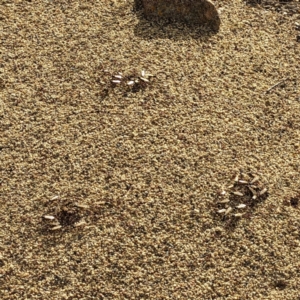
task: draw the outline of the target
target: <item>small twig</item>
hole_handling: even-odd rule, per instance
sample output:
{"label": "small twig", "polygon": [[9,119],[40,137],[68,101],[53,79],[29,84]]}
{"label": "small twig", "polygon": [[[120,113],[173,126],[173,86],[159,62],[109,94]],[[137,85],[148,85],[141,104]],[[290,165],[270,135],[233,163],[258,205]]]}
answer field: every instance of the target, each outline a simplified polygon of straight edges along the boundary
{"label": "small twig", "polygon": [[267,94],[272,90],[287,80],[289,78],[285,78],[283,79],[269,88],[265,93]]}

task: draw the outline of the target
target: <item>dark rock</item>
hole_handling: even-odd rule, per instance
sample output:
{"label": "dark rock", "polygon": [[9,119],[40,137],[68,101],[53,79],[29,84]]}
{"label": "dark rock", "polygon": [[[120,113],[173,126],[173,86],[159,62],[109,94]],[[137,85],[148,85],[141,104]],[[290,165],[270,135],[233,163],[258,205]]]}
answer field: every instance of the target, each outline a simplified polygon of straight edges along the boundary
{"label": "dark rock", "polygon": [[206,0],[141,0],[141,5],[143,9],[145,17],[149,19],[167,19],[172,21],[183,22],[190,24],[208,25],[214,30],[218,30],[220,25],[220,19],[216,7],[210,1]]}

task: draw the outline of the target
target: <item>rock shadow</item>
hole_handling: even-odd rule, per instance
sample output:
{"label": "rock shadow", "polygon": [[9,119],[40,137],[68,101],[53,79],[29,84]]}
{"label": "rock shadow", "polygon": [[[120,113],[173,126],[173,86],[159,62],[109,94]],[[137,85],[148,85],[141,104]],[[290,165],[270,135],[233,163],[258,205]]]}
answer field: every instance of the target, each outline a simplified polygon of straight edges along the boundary
{"label": "rock shadow", "polygon": [[275,11],[278,13],[285,13],[286,15],[290,15],[299,14],[300,6],[300,5],[299,1],[295,0],[244,0],[245,4],[249,6],[266,9],[267,10]]}

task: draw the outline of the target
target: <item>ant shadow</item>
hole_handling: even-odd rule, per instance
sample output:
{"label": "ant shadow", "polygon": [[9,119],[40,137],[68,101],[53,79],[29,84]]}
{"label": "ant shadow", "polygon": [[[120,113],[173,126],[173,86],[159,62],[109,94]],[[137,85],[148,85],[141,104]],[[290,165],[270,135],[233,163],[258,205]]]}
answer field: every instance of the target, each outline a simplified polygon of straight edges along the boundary
{"label": "ant shadow", "polygon": [[139,19],[139,22],[136,26],[134,30],[135,36],[139,37],[145,40],[166,39],[177,41],[191,39],[200,39],[205,42],[211,37],[218,33],[219,29],[215,30],[209,27],[208,25],[190,24],[183,22],[176,21],[164,18],[160,19],[146,17],[143,11],[141,0],[134,0],[134,4],[133,11]]}

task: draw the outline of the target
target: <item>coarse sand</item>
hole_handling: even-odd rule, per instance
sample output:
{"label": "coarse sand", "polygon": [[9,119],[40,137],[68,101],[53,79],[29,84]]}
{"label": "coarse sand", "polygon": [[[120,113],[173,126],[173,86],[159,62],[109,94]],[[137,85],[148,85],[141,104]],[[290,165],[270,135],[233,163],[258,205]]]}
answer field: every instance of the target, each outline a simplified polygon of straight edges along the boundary
{"label": "coarse sand", "polygon": [[300,5],[299,1],[214,1],[221,18],[220,31],[212,32],[207,28],[163,21],[155,22],[144,18],[141,10],[134,9],[134,0],[37,0],[33,1],[0,0],[0,298],[4,300],[41,299],[179,299],[300,300],[300,262],[300,176]]}

